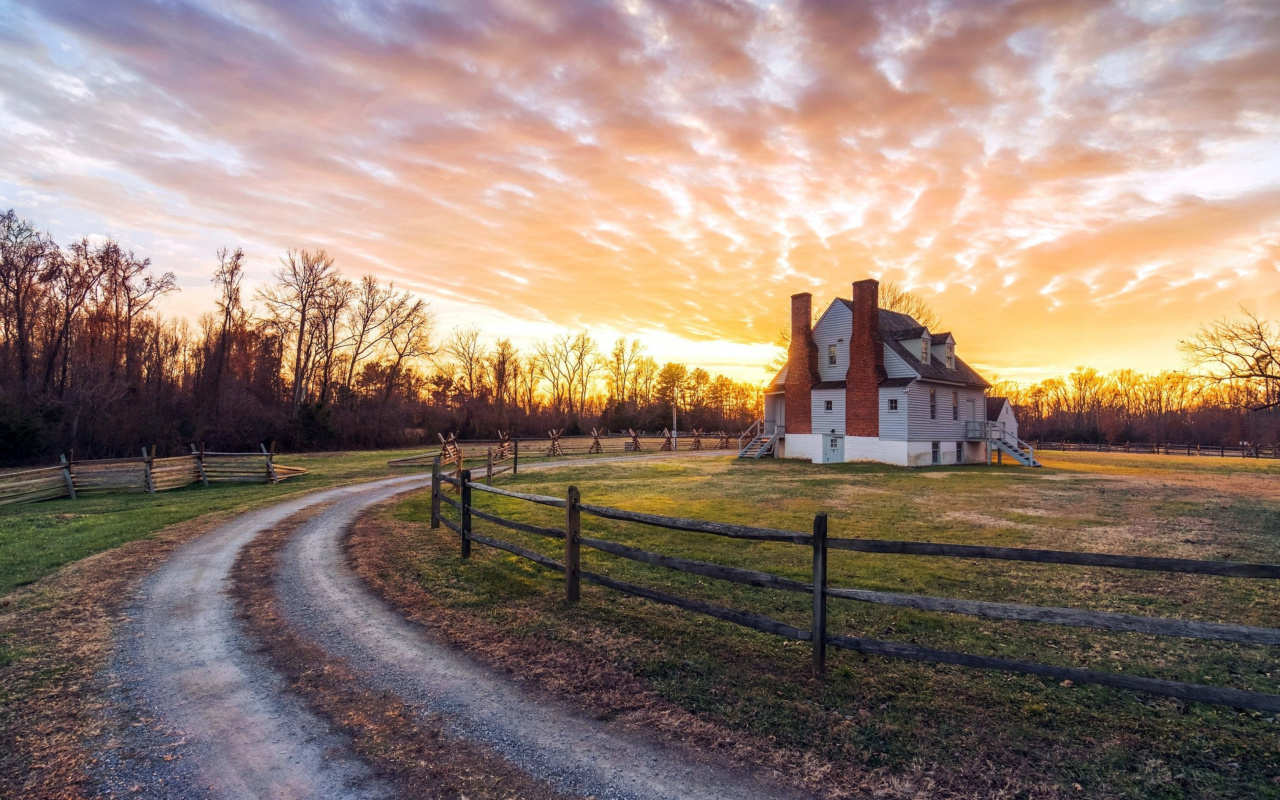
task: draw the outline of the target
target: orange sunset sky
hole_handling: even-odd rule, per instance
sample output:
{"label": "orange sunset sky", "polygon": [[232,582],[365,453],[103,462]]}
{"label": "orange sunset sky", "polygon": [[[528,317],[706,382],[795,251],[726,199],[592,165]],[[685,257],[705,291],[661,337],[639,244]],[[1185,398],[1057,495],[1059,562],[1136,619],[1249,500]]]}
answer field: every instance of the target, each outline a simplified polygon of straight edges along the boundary
{"label": "orange sunset sky", "polygon": [[990,377],[1035,380],[1083,365],[1148,371],[1180,366],[1177,342],[1203,323],[1248,306],[1274,319],[1280,299],[1280,2],[747,2],[463,0],[459,2],[254,2],[250,0],[0,0],[0,202],[66,242],[78,234],[111,235],[176,275],[183,290],[164,309],[193,318],[212,306],[208,279],[220,244],[246,248],[251,282],[264,280],[288,247],[324,247],[350,277],[370,271],[429,298],[443,330],[470,323],[523,344],[565,327],[642,337],[659,360],[676,359],[759,381],[794,292],[812,291],[821,305],[867,275],[913,287],[937,309],[966,359]]}

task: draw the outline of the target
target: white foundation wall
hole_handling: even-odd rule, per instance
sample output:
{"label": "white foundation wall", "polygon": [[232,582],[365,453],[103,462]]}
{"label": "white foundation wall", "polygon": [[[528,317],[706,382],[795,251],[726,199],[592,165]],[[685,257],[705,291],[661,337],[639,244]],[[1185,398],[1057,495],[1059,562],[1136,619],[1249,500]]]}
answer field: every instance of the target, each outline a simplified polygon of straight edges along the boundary
{"label": "white foundation wall", "polygon": [[909,466],[909,446],[913,443],[880,439],[875,437],[864,437],[844,436],[844,458],[846,462],[872,461],[902,466]]}
{"label": "white foundation wall", "polygon": [[818,463],[822,463],[822,456],[823,434],[795,434],[787,432],[784,439],[785,447],[781,457],[808,460]]}

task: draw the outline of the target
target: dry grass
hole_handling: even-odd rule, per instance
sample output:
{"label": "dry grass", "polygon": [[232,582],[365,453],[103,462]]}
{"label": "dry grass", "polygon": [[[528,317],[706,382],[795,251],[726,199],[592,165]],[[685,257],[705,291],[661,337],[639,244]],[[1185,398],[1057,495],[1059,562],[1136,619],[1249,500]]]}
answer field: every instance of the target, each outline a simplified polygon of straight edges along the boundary
{"label": "dry grass", "polygon": [[[423,555],[453,556],[457,546],[431,531],[374,513],[358,520],[347,542],[354,568],[378,594],[438,638],[516,681],[624,728],[637,737],[660,734],[668,744],[686,748],[694,759],[708,759],[731,768],[746,768],[777,781],[829,798],[873,796],[891,798],[1059,798],[1073,795],[1009,775],[988,763],[971,763],[957,769],[920,765],[905,769],[867,769],[854,762],[826,758],[812,752],[780,745],[773,737],[748,734],[713,717],[690,712],[655,691],[649,683],[624,667],[636,653],[651,649],[655,643],[643,635],[579,620],[551,633],[538,623],[544,613],[571,614],[570,608],[554,601],[543,608],[523,607],[505,624],[495,624],[484,616],[436,602],[410,565],[421,563]],[[800,702],[803,711],[834,727],[850,725],[852,721]],[[795,677],[811,691],[816,685],[811,678]]]}
{"label": "dry grass", "polygon": [[88,770],[96,756],[85,744],[102,733],[102,710],[106,701],[94,675],[106,665],[112,651],[112,628],[121,620],[121,612],[140,580],[179,545],[213,529],[224,519],[221,514],[164,529],[156,535],[80,561],[47,578],[6,595],[0,603],[0,643],[8,655],[0,667],[0,797],[30,800],[64,800],[88,796]]}
{"label": "dry grass", "polygon": [[[654,730],[741,763],[754,763],[828,794],[878,792],[905,796],[1211,798],[1280,797],[1280,729],[1271,717],[1093,687],[1062,686],[1042,679],[834,653],[827,681],[818,686],[807,677],[809,648],[589,586],[573,607],[561,601],[562,578],[505,554],[477,547],[468,563],[458,561],[456,535],[425,527],[427,501],[409,497],[388,514],[360,524],[352,550],[366,578],[398,605],[476,657],[624,723]],[[816,510],[830,511],[832,535],[942,541],[1199,558],[1275,561],[1280,557],[1280,507],[1251,493],[1252,478],[1280,479],[1280,464],[1255,472],[1162,465],[1057,462],[1047,471],[972,468],[933,480],[929,472],[870,467],[712,461],[651,467],[580,469],[522,476],[508,484],[533,493],[562,495],[567,484],[578,484],[586,502],[665,514],[805,530]],[[1037,565],[965,562],[832,552],[833,585],[1274,626],[1280,597],[1270,583]],[[832,630],[982,654],[1275,692],[1277,651],[1267,648],[980,620],[833,602]],[[807,566],[802,549],[736,542],[590,520],[593,536],[677,555],[766,570],[803,579]],[[750,608],[806,628],[805,598],[731,586],[624,562],[592,552],[583,558],[591,570],[729,607]],[[541,525],[562,525],[562,513],[486,496],[479,503],[497,513]],[[558,557],[559,545],[485,525],[479,530]],[[627,688],[622,699],[608,695],[613,686]]]}

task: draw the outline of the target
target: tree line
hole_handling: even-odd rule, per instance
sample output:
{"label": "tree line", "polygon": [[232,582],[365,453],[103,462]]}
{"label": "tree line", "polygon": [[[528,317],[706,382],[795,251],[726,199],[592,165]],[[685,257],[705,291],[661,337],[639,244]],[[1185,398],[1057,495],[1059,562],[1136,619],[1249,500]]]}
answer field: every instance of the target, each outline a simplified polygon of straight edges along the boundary
{"label": "tree line", "polygon": [[492,436],[499,430],[540,437],[551,427],[577,433],[595,427],[655,430],[670,424],[672,408],[678,409],[681,428],[740,430],[758,415],[761,387],[678,363],[659,364],[638,340],[621,339],[605,348],[587,332],[564,332],[520,350],[509,338],[489,339],[475,326],[440,332],[427,301],[371,275],[350,281],[323,250],[289,250],[265,285],[248,297],[243,286],[246,259],[242,249],[221,249],[212,265],[215,307],[192,321],[163,315],[160,301],[178,290],[174,277],[114,241],[82,238],[65,247],[11,210],[0,216],[0,461],[12,464],[44,459],[74,449],[81,458],[134,455],[140,446],[155,444],[170,453],[202,440],[212,449],[243,449],[268,440],[293,449],[387,446],[428,441],[438,432],[467,438]]}
{"label": "tree line", "polygon": [[1147,442],[1211,445],[1266,444],[1280,443],[1280,325],[1262,319],[1255,313],[1242,309],[1242,316],[1205,325],[1195,335],[1179,344],[1190,369],[1143,373],[1127,368],[1104,374],[1093,368],[1080,367],[1063,378],[1051,378],[1026,387],[1010,382],[996,382],[989,394],[1008,397],[1016,408],[1021,438],[1028,440],[1102,442]]}

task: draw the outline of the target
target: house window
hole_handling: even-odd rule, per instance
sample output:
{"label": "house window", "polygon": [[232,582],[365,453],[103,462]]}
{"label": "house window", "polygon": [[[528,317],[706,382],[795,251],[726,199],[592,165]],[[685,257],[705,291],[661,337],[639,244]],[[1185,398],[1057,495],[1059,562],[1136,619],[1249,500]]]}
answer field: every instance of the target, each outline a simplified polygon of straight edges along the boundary
{"label": "house window", "polygon": [[829,366],[837,366],[837,345],[833,344],[829,344],[827,353]]}
{"label": "house window", "polygon": [[888,400],[888,410],[892,412],[898,410],[898,400],[892,398]]}
{"label": "house window", "polygon": [[955,445],[955,463],[960,464],[964,464],[963,447],[963,443],[957,442]]}
{"label": "house window", "polygon": [[937,404],[936,389],[929,389],[929,396],[930,419],[937,419]]}
{"label": "house window", "polygon": [[824,403],[824,411],[833,411],[833,400],[825,400]]}
{"label": "house window", "polygon": [[953,391],[952,396],[953,403],[952,404],[952,420],[959,420],[959,402],[958,391]]}
{"label": "house window", "polygon": [[833,437],[829,439],[829,448],[833,451],[838,450],[838,438]]}
{"label": "house window", "polygon": [[929,359],[930,340],[926,339],[921,339],[921,351],[920,360],[927,363]]}
{"label": "house window", "polygon": [[938,465],[941,463],[940,458],[940,442],[935,441],[931,443],[931,463],[934,465]]}
{"label": "house window", "polygon": [[947,368],[951,369],[955,369],[955,348],[954,344],[948,344],[947,349]]}

